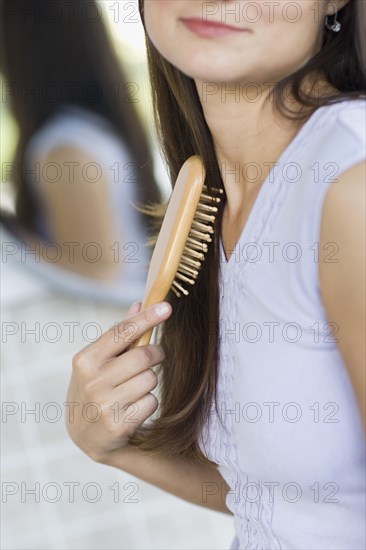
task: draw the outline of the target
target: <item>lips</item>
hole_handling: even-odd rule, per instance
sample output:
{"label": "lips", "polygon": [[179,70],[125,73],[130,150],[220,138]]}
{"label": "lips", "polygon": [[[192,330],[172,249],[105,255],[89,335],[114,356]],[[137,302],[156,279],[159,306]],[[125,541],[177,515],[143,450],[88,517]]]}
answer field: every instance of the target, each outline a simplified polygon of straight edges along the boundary
{"label": "lips", "polygon": [[250,32],[249,29],[245,29],[231,26],[220,22],[208,21],[204,21],[198,18],[182,18],[181,20],[188,29],[194,33],[200,36],[208,37],[221,36],[236,33]]}

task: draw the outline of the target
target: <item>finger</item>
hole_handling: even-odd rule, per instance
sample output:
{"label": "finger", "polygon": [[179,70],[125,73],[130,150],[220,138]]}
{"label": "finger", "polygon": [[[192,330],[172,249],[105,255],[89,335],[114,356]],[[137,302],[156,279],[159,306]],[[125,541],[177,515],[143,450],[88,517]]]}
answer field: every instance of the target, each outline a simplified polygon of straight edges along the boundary
{"label": "finger", "polygon": [[92,364],[99,365],[115,357],[124,351],[146,331],[158,325],[167,319],[172,314],[172,308],[168,302],[161,302],[143,310],[136,314],[128,317],[110,329],[101,336],[98,341],[87,346],[82,352],[90,362]]}
{"label": "finger", "polygon": [[111,390],[109,398],[113,401],[114,407],[117,402],[120,406],[120,408],[126,407],[129,403],[133,403],[142,398],[156,387],[158,383],[158,379],[154,371],[150,367],[123,384],[117,386],[112,392]]}
{"label": "finger", "polygon": [[141,301],[137,301],[139,302],[134,302],[130,307],[127,313],[127,317],[128,317],[137,313],[140,311],[142,303]]}
{"label": "finger", "polygon": [[[97,366],[94,355],[95,353],[95,348],[94,343],[87,345],[76,354],[73,359],[73,365],[77,366],[82,364],[83,371],[88,372],[93,368]],[[128,319],[133,316],[140,311],[142,302],[135,302],[131,304],[129,309],[127,312],[125,319]]]}
{"label": "finger", "polygon": [[127,351],[118,357],[105,364],[102,371],[103,385],[109,387],[115,387],[126,382],[141,372],[147,369],[158,365],[164,360],[165,356],[163,348],[160,345],[150,344],[149,345],[131,349]]}
{"label": "finger", "polygon": [[152,393],[148,393],[140,399],[135,402],[130,404],[128,407],[121,411],[121,415],[122,421],[130,436],[135,432],[137,428],[155,412],[158,406],[158,401],[156,397]]}

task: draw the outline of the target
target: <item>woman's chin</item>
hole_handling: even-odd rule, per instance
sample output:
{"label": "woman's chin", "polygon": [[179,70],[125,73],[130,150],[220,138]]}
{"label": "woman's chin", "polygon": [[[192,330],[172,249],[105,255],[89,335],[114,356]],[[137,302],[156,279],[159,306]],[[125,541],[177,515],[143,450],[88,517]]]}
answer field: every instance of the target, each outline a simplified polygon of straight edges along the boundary
{"label": "woman's chin", "polygon": [[[241,82],[249,82],[254,80],[247,74],[243,73],[243,71],[237,71],[230,69],[227,65],[223,67],[219,67],[217,66],[213,67],[208,63],[202,65],[182,64],[179,68],[180,71],[187,76],[193,79],[198,83],[225,83],[227,84]],[[212,60],[211,65],[213,65]]]}

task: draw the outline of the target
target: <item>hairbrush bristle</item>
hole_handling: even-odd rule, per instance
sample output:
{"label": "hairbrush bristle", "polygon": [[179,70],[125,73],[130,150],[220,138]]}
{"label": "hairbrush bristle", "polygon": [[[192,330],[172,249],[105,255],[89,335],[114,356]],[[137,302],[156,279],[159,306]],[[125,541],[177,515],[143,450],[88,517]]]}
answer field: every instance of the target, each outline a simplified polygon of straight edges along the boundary
{"label": "hairbrush bristle", "polygon": [[178,297],[189,294],[188,288],[195,283],[206,254],[208,250],[208,245],[212,240],[211,236],[214,232],[214,225],[218,210],[218,205],[221,201],[222,189],[213,188],[209,190],[203,185],[204,192],[202,192],[188,238],[185,244],[184,250],[171,288]]}

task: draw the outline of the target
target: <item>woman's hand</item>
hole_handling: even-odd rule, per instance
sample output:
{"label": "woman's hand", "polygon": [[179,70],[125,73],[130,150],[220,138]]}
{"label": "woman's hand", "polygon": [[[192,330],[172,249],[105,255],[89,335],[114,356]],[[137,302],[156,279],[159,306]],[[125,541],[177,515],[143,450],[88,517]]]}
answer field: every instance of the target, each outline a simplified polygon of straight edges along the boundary
{"label": "woman's hand", "polygon": [[116,450],[126,446],[129,439],[141,424],[156,411],[158,403],[156,397],[150,393],[157,385],[157,376],[151,368],[161,363],[164,358],[164,351],[160,345],[149,345],[128,349],[132,342],[148,330],[166,320],[171,314],[171,307],[166,301],[140,312],[141,303],[133,304],[124,320],[101,336],[98,341],[89,345],[76,354],[73,359],[73,371],[67,397],[69,412],[67,420],[67,430],[73,441],[92,459],[99,462],[107,462],[110,455]]}
{"label": "woman's hand", "polygon": [[[207,502],[202,500],[202,488],[204,483],[211,483],[215,487],[221,487],[225,482],[216,468],[210,465],[196,463],[186,458],[153,457],[128,444],[128,440],[141,424],[154,413],[157,407],[157,399],[149,392],[156,387],[157,381],[156,374],[150,369],[164,360],[164,353],[160,345],[150,345],[129,349],[130,344],[148,330],[166,320],[171,314],[171,307],[166,301],[140,312],[141,303],[134,304],[123,321],[102,335],[98,341],[89,345],[75,355],[73,362],[73,371],[68,394],[69,417],[67,421],[67,429],[74,442],[95,461],[120,469],[190,502],[224,512],[229,513],[222,496],[222,491],[218,491]],[[155,308],[164,304],[168,308],[160,316]]]}

